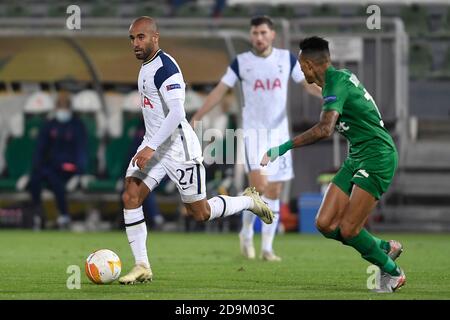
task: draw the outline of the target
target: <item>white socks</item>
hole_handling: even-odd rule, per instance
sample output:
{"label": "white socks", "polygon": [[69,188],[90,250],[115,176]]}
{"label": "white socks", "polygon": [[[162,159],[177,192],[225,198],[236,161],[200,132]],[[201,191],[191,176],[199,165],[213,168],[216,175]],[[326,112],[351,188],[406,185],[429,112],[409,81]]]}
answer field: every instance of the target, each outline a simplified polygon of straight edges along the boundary
{"label": "white socks", "polygon": [[134,209],[124,209],[124,214],[125,226],[126,232],[131,249],[135,259],[135,264],[143,264],[150,268],[150,265],[147,254],[146,242],[147,238],[147,230],[143,211],[141,207]]}
{"label": "white socks", "polygon": [[262,200],[267,203],[270,208],[274,214],[274,218],[272,224],[268,224],[262,223],[262,231],[261,229],[262,237],[262,251],[268,252],[272,252],[273,248],[272,246],[273,244],[274,238],[277,228],[279,219],[280,203],[280,199],[270,199],[264,196],[263,195]]}
{"label": "white socks", "polygon": [[250,211],[246,210],[242,213],[242,228],[240,234],[241,237],[247,241],[250,241],[253,237],[254,233],[254,229],[253,228],[256,217],[257,216]]}
{"label": "white socks", "polygon": [[253,201],[251,197],[245,196],[239,196],[233,197],[221,195],[212,198],[208,200],[211,210],[211,214],[209,220],[210,221],[217,218],[221,218],[236,214],[243,210],[248,209],[253,207]]}
{"label": "white socks", "polygon": [[[274,219],[272,224],[266,224],[262,222],[261,232],[262,236],[262,251],[272,252],[273,248],[273,243],[277,228],[279,219],[280,201],[279,199],[270,199],[262,195],[262,200],[267,203],[269,207],[274,214]],[[254,234],[253,227],[256,217],[253,213],[248,211],[244,211],[243,216],[243,224],[241,229],[240,236],[247,241],[251,240]]]}

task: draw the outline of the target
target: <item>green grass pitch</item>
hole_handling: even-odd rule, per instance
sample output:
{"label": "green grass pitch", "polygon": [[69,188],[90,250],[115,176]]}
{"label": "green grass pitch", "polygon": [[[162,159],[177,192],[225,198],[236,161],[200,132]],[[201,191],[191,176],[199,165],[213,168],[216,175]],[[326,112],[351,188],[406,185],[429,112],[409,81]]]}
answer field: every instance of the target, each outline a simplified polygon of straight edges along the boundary
{"label": "green grass pitch", "polygon": [[[259,260],[247,261],[239,255],[238,234],[171,233],[149,233],[148,250],[154,274],[154,282],[129,286],[120,286],[117,281],[110,285],[96,285],[89,282],[84,272],[84,262],[89,253],[99,248],[110,248],[120,256],[123,264],[122,274],[128,271],[134,261],[124,232],[85,233],[13,231],[1,230],[0,235],[0,299],[204,299],[250,299],[450,299],[450,235],[390,234],[380,235],[386,239],[396,238],[404,244],[405,250],[398,262],[406,271],[407,285],[394,294],[378,294],[370,292],[366,286],[368,275],[366,271],[369,264],[361,259],[353,249],[317,235],[286,234],[276,237],[275,249],[283,258],[282,263],[270,263]],[[69,276],[66,272],[69,265],[78,265],[81,269],[81,289],[70,290],[65,286]],[[257,235],[255,242],[258,251],[260,239]]]}

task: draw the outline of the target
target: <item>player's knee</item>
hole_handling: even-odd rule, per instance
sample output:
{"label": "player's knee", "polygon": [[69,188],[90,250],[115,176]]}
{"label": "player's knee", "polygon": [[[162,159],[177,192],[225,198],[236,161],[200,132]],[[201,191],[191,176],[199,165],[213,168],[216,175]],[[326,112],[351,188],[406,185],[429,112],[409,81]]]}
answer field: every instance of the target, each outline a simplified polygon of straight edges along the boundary
{"label": "player's knee", "polygon": [[255,186],[256,191],[261,195],[265,194],[265,192],[267,188],[267,183],[263,183],[257,186]]}
{"label": "player's knee", "polygon": [[138,194],[133,193],[126,190],[126,191],[123,192],[122,196],[122,200],[124,204],[125,208],[136,208],[140,206],[141,206],[142,202]]}
{"label": "player's knee", "polygon": [[[268,188],[266,188],[266,189],[263,194],[264,194],[264,196],[270,199],[279,199],[281,193],[277,191],[279,190]],[[262,194],[261,192],[260,194]]]}
{"label": "player's knee", "polygon": [[349,224],[345,224],[345,223],[340,226],[340,231],[342,238],[347,239],[353,238],[354,237],[358,235],[361,230],[357,225]]}
{"label": "player's knee", "polygon": [[270,199],[279,199],[281,194],[282,188],[282,183],[268,183],[264,191],[264,196],[265,196]]}
{"label": "player's knee", "polygon": [[250,187],[254,187],[259,193],[259,194],[263,194],[267,191],[267,187],[269,184],[268,182],[262,179],[258,179],[255,181],[251,180],[250,185]]}
{"label": "player's knee", "polygon": [[334,231],[331,221],[328,219],[323,218],[319,216],[317,216],[315,222],[316,228],[322,233],[328,233]]}

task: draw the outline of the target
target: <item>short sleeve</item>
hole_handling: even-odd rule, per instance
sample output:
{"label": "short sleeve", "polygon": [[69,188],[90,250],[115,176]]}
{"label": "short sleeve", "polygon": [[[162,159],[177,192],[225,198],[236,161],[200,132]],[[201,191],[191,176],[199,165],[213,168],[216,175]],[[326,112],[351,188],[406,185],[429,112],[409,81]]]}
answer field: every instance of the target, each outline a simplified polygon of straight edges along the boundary
{"label": "short sleeve", "polygon": [[185,95],[185,85],[183,77],[180,71],[175,63],[168,57],[164,55],[160,55],[162,65],[156,72],[154,78],[155,87],[159,90],[165,102],[174,99],[184,99]]}
{"label": "short sleeve", "polygon": [[322,90],[323,102],[322,111],[328,111],[335,110],[341,115],[343,111],[343,107],[348,96],[348,91],[346,87],[346,83],[345,80],[341,79],[335,77],[328,81]]}
{"label": "short sleeve", "polygon": [[180,73],[175,73],[169,77],[164,81],[159,89],[164,101],[167,101],[175,99],[182,99],[184,102],[185,96],[185,84],[183,79]]}
{"label": "short sleeve", "polygon": [[239,72],[239,65],[238,60],[236,57],[228,67],[226,72],[222,78],[221,81],[222,82],[229,87],[233,87],[238,79],[241,80]]}
{"label": "short sleeve", "polygon": [[301,70],[299,62],[296,59],[291,70],[291,76],[294,82],[298,83],[302,82],[305,78],[303,73]]}

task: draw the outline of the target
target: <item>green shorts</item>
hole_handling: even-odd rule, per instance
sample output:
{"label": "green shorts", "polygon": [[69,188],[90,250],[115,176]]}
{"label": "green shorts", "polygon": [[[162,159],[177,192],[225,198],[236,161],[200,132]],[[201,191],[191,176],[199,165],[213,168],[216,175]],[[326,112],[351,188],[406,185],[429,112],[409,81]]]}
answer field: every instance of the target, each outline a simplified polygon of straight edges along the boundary
{"label": "green shorts", "polygon": [[354,183],[355,184],[372,195],[378,200],[387,190],[392,181],[396,169],[398,164],[398,157],[397,152],[391,152],[381,153],[376,156],[358,159],[350,158],[350,157],[346,159],[340,169],[331,181],[347,194],[350,195]]}

